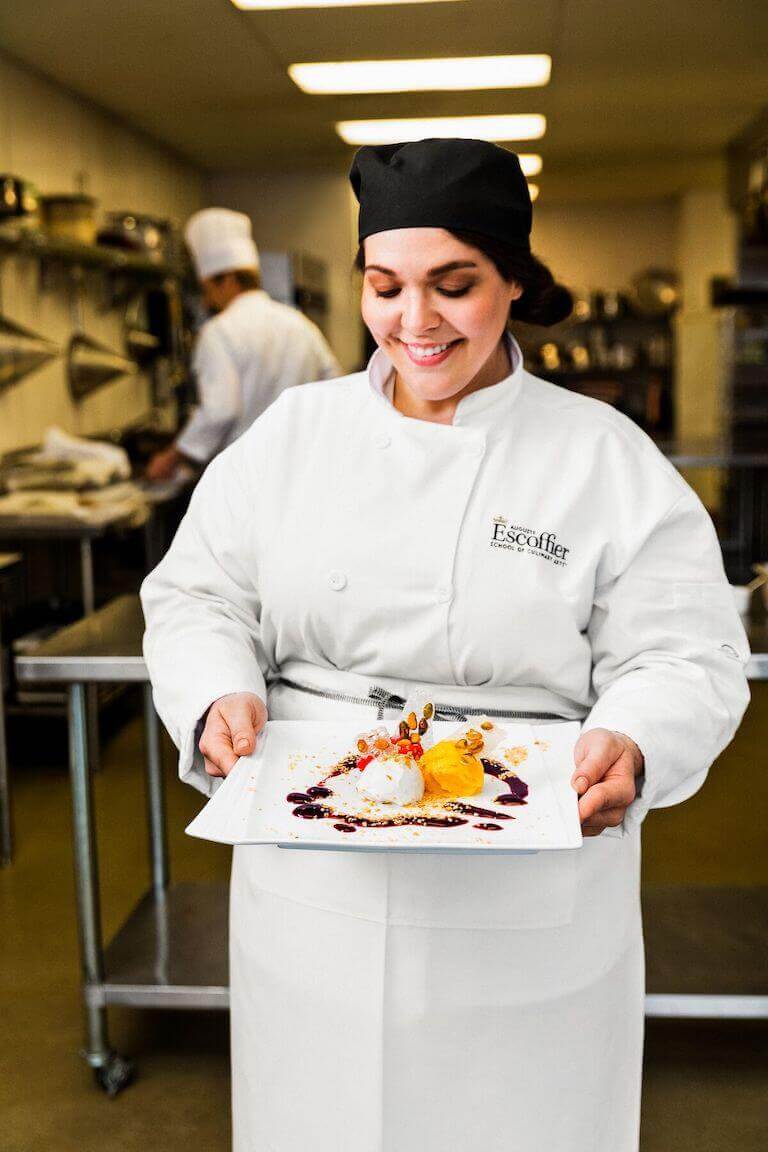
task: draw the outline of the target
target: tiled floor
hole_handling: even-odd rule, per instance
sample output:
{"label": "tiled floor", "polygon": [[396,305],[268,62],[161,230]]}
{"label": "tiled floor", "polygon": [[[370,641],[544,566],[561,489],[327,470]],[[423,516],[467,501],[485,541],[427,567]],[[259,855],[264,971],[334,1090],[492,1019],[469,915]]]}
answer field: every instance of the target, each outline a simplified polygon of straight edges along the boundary
{"label": "tiled floor", "polygon": [[[0,873],[0,1152],[227,1152],[229,1135],[227,1019],[221,1014],[109,1010],[112,1043],[137,1061],[139,1075],[134,1085],[113,1101],[94,1089],[88,1070],[78,1056],[81,1033],[71,859],[68,785],[63,763],[37,765],[13,769],[18,853],[13,867]],[[768,1025],[654,1022],[648,1028],[642,1152],[763,1152],[768,1128]],[[760,690],[734,748],[719,763],[704,791],[683,808],[652,814],[645,831],[645,875],[657,883],[768,884],[764,814],[768,806],[768,688]],[[95,785],[102,880],[104,932],[108,937],[128,912],[147,878],[141,728],[134,720],[107,743]],[[175,879],[225,879],[229,852],[185,837],[182,829],[199,805],[198,795],[174,781],[171,755],[167,757],[172,866]]]}

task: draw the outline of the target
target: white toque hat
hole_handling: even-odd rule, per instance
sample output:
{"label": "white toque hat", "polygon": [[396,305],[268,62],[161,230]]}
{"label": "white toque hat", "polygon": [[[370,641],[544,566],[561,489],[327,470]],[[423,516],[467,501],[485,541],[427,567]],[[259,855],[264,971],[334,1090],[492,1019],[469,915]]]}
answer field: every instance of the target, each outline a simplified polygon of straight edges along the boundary
{"label": "white toque hat", "polygon": [[252,228],[250,218],[242,213],[223,208],[208,208],[197,212],[188,220],[185,230],[185,239],[192,256],[198,276],[201,280],[229,271],[259,267],[258,251],[252,237]]}

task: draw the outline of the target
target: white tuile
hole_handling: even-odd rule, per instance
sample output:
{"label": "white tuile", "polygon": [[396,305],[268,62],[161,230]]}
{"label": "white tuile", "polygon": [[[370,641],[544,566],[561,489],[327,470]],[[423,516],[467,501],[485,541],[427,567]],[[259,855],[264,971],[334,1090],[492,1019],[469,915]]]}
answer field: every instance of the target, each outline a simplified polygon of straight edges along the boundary
{"label": "white tuile", "polygon": [[415,713],[417,719],[422,720],[424,709],[427,704],[431,705],[432,716],[428,721],[427,731],[419,737],[420,742],[425,751],[434,744],[434,732],[433,728],[434,714],[434,701],[431,692],[422,686],[412,690],[409,694],[403,707],[400,719],[405,720],[411,712]]}
{"label": "white tuile", "polygon": [[[504,740],[507,734],[505,729],[496,721],[485,715],[471,717],[450,733],[447,739],[454,741],[465,738],[470,730],[479,731],[483,738],[483,747],[480,754],[491,754]],[[491,725],[490,729],[483,729],[483,723]]]}

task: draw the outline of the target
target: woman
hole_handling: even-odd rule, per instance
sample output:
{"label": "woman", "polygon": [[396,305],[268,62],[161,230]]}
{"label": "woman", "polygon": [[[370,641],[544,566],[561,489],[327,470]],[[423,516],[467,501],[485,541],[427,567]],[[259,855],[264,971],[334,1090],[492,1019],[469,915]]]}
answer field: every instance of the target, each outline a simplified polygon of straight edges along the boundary
{"label": "woman", "polygon": [[710,521],[695,496],[642,432],[610,408],[531,377],[506,326],[510,315],[547,324],[568,313],[568,296],[529,251],[531,204],[516,155],[470,139],[429,141],[359,150],[350,176],[359,201],[364,319],[379,346],[366,372],[287,392],[206,471],[170,552],[144,585],[148,660],[160,712],[181,751],[180,774],[204,791],[246,752],[266,719],[357,719],[363,728],[414,683],[428,684],[446,706],[493,708],[534,721],[583,718],[573,774],[586,840],[580,851],[501,858],[235,848],[230,896],[234,1147],[237,1152],[469,1152],[629,1152],[637,1148],[643,1023],[643,963],[639,897],[639,826],[649,807],[678,803],[700,787],[710,763],[731,738],[748,699],[743,668],[748,653]]}

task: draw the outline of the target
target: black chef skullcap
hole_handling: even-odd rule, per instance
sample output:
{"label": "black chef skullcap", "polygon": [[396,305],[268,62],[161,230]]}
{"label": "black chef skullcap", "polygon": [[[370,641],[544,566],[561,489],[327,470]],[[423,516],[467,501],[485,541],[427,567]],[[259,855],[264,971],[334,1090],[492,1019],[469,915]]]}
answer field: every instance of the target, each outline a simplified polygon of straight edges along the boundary
{"label": "black chef skullcap", "polygon": [[490,236],[512,247],[528,249],[532,218],[530,194],[517,155],[497,145],[482,140],[450,138],[362,147],[356,152],[350,172],[350,180],[359,204],[359,242],[377,232],[414,227],[436,227]]}

